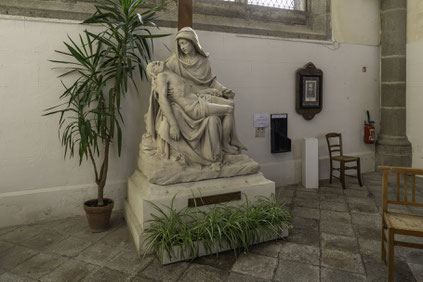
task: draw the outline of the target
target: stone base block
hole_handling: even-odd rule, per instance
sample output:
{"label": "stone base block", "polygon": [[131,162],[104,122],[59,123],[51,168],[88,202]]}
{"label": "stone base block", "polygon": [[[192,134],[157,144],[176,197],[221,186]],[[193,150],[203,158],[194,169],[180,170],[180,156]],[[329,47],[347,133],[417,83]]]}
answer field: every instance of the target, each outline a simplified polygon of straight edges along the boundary
{"label": "stone base block", "polygon": [[[260,173],[250,175],[199,181],[195,182],[174,184],[165,186],[150,183],[147,179],[138,169],[128,180],[128,199],[125,203],[124,208],[125,217],[129,228],[134,240],[137,250],[141,255],[144,251],[143,244],[143,231],[148,225],[148,221],[152,219],[152,214],[159,216],[159,212],[152,207],[151,202],[166,211],[166,206],[170,206],[172,201],[175,209],[180,210],[187,207],[189,199],[200,197],[214,196],[228,193],[241,192],[241,199],[227,202],[228,205],[238,206],[245,202],[246,197],[252,204],[261,196],[269,197],[275,193],[275,183],[267,179]],[[199,209],[208,209],[215,205],[207,205],[199,207]]]}

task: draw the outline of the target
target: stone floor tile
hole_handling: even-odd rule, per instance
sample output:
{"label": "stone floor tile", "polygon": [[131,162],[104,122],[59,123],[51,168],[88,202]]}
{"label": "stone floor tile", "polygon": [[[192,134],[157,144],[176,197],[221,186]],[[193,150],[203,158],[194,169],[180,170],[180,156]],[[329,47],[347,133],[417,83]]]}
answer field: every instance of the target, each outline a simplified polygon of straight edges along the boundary
{"label": "stone floor tile", "polygon": [[419,249],[414,249],[408,248],[408,251],[404,257],[405,258],[407,263],[418,264],[419,264],[423,265],[423,250]]}
{"label": "stone floor tile", "polygon": [[160,265],[159,261],[156,259],[151,263],[141,272],[139,274],[149,278],[155,279],[161,281],[177,281],[182,275],[189,266],[189,263],[183,262],[176,263],[163,266]]}
{"label": "stone floor tile", "polygon": [[308,208],[319,209],[319,201],[317,201],[313,199],[295,198],[294,203],[295,207],[303,207]]}
{"label": "stone floor tile", "polygon": [[290,260],[302,263],[314,265],[319,265],[320,261],[320,249],[317,247],[292,243],[288,242],[284,242],[284,243],[280,245],[280,258],[286,260]]}
{"label": "stone floor tile", "polygon": [[381,217],[379,214],[361,213],[356,212],[352,212],[351,214],[352,218],[352,223],[356,225],[364,226],[381,227]]}
{"label": "stone floor tile", "polygon": [[303,185],[300,184],[291,184],[283,186],[283,189],[292,190],[296,190],[301,186]]}
{"label": "stone floor tile", "polygon": [[0,228],[0,235],[2,235],[10,232],[15,230],[16,229],[20,227],[21,226],[7,226],[9,227],[4,227]]}
{"label": "stone floor tile", "polygon": [[259,278],[268,279],[268,280],[272,279],[274,271],[277,265],[277,259],[250,253],[246,254],[242,254],[237,260],[232,267],[232,271],[247,275],[253,276]]}
{"label": "stone floor tile", "polygon": [[305,229],[309,230],[318,231],[319,225],[319,221],[318,219],[299,217],[293,217],[292,223],[294,228],[301,229]]}
{"label": "stone floor tile", "polygon": [[395,270],[394,268],[395,281],[408,281],[412,282],[416,281],[415,277],[412,272],[409,265],[404,261],[400,260],[395,260]]}
{"label": "stone floor tile", "polygon": [[381,238],[381,229],[380,227],[368,226],[362,226],[356,225],[355,227],[360,238],[372,240],[380,240]]}
{"label": "stone floor tile", "polygon": [[365,255],[376,256],[380,255],[381,249],[381,241],[379,240],[370,240],[359,237],[358,240],[359,240],[360,252]]}
{"label": "stone floor tile", "polygon": [[142,265],[141,263],[141,259],[134,247],[132,251],[123,250],[117,254],[108,261],[105,264],[106,267],[122,272],[129,274],[131,274],[137,272],[141,269]]}
{"label": "stone floor tile", "polygon": [[106,236],[111,233],[114,229],[105,231],[103,232],[92,232],[86,225],[86,227],[77,232],[72,234],[74,236],[87,241],[94,242],[98,241]]}
{"label": "stone floor tile", "polygon": [[26,240],[20,243],[20,245],[25,246],[29,248],[36,249],[42,251],[46,250],[49,247],[55,243],[62,241],[68,237],[70,235],[65,235],[54,230],[43,229],[38,235],[28,240]]}
{"label": "stone floor tile", "polygon": [[80,231],[86,227],[87,225],[87,220],[85,216],[73,216],[75,217],[71,217],[50,221],[46,221],[39,224],[43,227],[50,230],[54,230],[65,235],[70,235]]}
{"label": "stone floor tile", "polygon": [[358,180],[352,181],[354,182],[351,182],[347,183],[347,185],[346,189],[353,190],[367,190],[367,186],[365,182],[363,180],[362,182],[363,186],[360,186],[358,182]]}
{"label": "stone floor tile", "polygon": [[333,221],[321,220],[320,223],[320,232],[324,232],[325,233],[341,235],[354,237],[355,235],[352,225],[349,223],[345,223]]}
{"label": "stone floor tile", "polygon": [[0,235],[0,240],[7,241],[13,243],[20,243],[24,241],[29,240],[37,236],[42,232],[45,230],[36,225],[26,225],[15,229],[2,235]]}
{"label": "stone floor tile", "polygon": [[322,249],[322,266],[334,268],[347,271],[361,274],[365,274],[363,263],[360,255],[341,251],[337,250],[327,249]]}
{"label": "stone floor tile", "polygon": [[367,204],[372,205],[370,204],[375,204],[375,200],[372,198],[361,198],[351,197],[347,197],[346,199],[347,203],[362,204]]}
{"label": "stone floor tile", "polygon": [[303,282],[310,281],[319,281],[320,277],[319,267],[311,265],[280,259],[275,275],[275,281],[287,281],[294,282],[299,281]]}
{"label": "stone floor tile", "polygon": [[46,254],[39,254],[34,256],[22,263],[17,266],[14,271],[27,275],[33,278],[37,279],[46,274],[67,261],[67,259],[59,256]]}
{"label": "stone floor tile", "polygon": [[229,275],[229,271],[224,271],[220,269],[214,268],[210,266],[195,264],[191,264],[189,267],[178,281],[185,282],[201,282],[205,281],[210,282],[217,282],[226,281]]}
{"label": "stone floor tile", "polygon": [[379,212],[375,204],[373,203],[368,203],[370,204],[364,203],[348,203],[348,206],[351,212],[368,213],[377,213]]}
{"label": "stone floor tile", "polygon": [[0,276],[0,281],[5,282],[32,282],[39,281],[22,275],[18,275],[13,273],[7,272],[6,272],[1,275]]}
{"label": "stone floor tile", "polygon": [[284,206],[288,206],[292,205],[293,201],[293,198],[282,197],[278,197],[277,200],[278,203],[284,205]]}
{"label": "stone floor tile", "polygon": [[293,216],[296,217],[300,217],[309,218],[318,219],[320,218],[320,214],[319,209],[308,208],[300,207],[295,207],[292,213]]}
{"label": "stone floor tile", "polygon": [[143,256],[145,255],[140,256],[140,269],[139,273],[140,273],[151,263],[156,259],[155,255],[151,254]]}
{"label": "stone floor tile", "polygon": [[345,189],[344,193],[347,197],[364,198],[368,198],[369,196],[369,192],[366,190],[360,190],[348,189],[349,188]]}
{"label": "stone floor tile", "polygon": [[251,247],[250,252],[266,256],[275,258],[279,256],[280,241],[271,241],[269,242],[263,243],[255,245]]}
{"label": "stone floor tile", "polygon": [[278,197],[291,198],[294,196],[295,191],[291,189],[287,189],[283,187],[277,187],[275,190],[277,200],[278,199],[280,198]]}
{"label": "stone floor tile", "polygon": [[72,278],[72,281],[79,281],[83,279],[88,276],[92,273],[100,269],[100,267],[98,266],[70,259],[63,264],[40,278],[41,282],[49,282],[68,281]]}
{"label": "stone floor tile", "polygon": [[56,242],[48,247],[47,251],[57,254],[70,257],[74,257],[78,255],[82,251],[94,243],[84,240],[74,236],[71,236],[62,241]]}
{"label": "stone floor tile", "polygon": [[338,186],[340,187],[321,187],[319,190],[319,191],[321,194],[344,195],[344,191],[343,191],[342,187]]}
{"label": "stone floor tile", "polygon": [[103,266],[120,252],[120,249],[103,243],[98,242],[94,244],[87,248],[78,255],[75,259],[98,265]]}
{"label": "stone floor tile", "polygon": [[320,197],[318,193],[309,192],[303,191],[296,191],[296,195],[295,193],[296,199],[314,200],[319,201],[320,199]]}
{"label": "stone floor tile", "polygon": [[330,179],[327,179],[319,180],[319,186],[322,187],[341,187],[341,183],[340,182],[337,178],[333,178],[332,183],[329,182]]}
{"label": "stone floor tile", "polygon": [[320,200],[323,201],[332,202],[336,202],[345,203],[346,201],[345,196],[343,195],[333,194],[329,194],[321,193],[320,196]]}
{"label": "stone floor tile", "polygon": [[351,237],[332,234],[325,233],[321,233],[321,245],[323,250],[328,249],[332,249],[353,253],[358,253],[358,250],[357,241],[355,237]]}
{"label": "stone floor tile", "polygon": [[[369,280],[376,281],[380,280],[380,278],[387,279],[388,275],[388,270],[386,265],[381,261],[380,257],[376,257],[364,256],[364,262]],[[412,272],[409,266],[405,261],[399,260],[395,260],[394,273],[395,281],[416,281]]]}
{"label": "stone floor tile", "polygon": [[141,275],[133,277],[130,281],[133,282],[155,282],[159,281],[157,280],[143,276],[144,275]]}
{"label": "stone floor tile", "polygon": [[129,275],[115,270],[113,270],[106,268],[100,268],[83,279],[82,281],[91,282],[104,282],[108,281],[119,282],[124,282],[129,281],[130,277]]}
{"label": "stone floor tile", "polygon": [[132,236],[126,224],[118,227],[114,230],[101,239],[100,238],[99,242],[107,244],[114,246],[118,246],[127,250],[133,250],[135,249],[135,245],[133,241]]}
{"label": "stone floor tile", "polygon": [[304,229],[292,228],[294,229],[290,230],[290,234],[287,238],[287,241],[299,244],[309,245],[318,247],[320,243],[320,233],[317,231]]}
{"label": "stone floor tile", "polygon": [[328,221],[332,221],[344,223],[350,223],[351,221],[351,217],[349,213],[345,212],[337,212],[331,211],[321,210],[320,215],[320,219],[323,220]]}
{"label": "stone floor tile", "polygon": [[320,192],[318,190],[318,188],[307,188],[302,185],[302,183],[299,183],[296,189],[296,191],[302,191],[312,193],[316,193]]}
{"label": "stone floor tile", "polygon": [[416,281],[423,281],[423,265],[421,264],[416,264],[408,263],[409,266],[413,274]]}
{"label": "stone floor tile", "polygon": [[251,276],[245,275],[238,273],[234,272],[230,272],[229,276],[227,281],[230,282],[269,282],[272,280],[266,280],[264,279]]}
{"label": "stone floor tile", "polygon": [[0,268],[7,270],[13,269],[13,268],[34,256],[38,254],[38,251],[34,250],[24,247],[18,246],[16,246],[12,248],[7,250],[7,252],[1,253],[0,254]]}
{"label": "stone floor tile", "polygon": [[2,241],[0,241],[0,254],[4,253],[5,252],[9,249],[10,249],[14,246],[16,245],[13,244],[8,242]]}
{"label": "stone floor tile", "polygon": [[347,212],[348,210],[347,206],[345,203],[341,202],[337,202],[321,201],[320,204],[320,209],[322,210],[326,210],[342,212]]}
{"label": "stone floor tile", "polygon": [[366,276],[364,275],[356,274],[349,272],[328,268],[322,267],[321,270],[321,282],[335,282],[333,281],[340,282],[366,282]]}
{"label": "stone floor tile", "polygon": [[236,257],[233,251],[227,251],[217,255],[215,254],[210,255],[201,257],[194,260],[193,262],[199,264],[208,265],[217,268],[229,271],[232,267],[236,260]]}

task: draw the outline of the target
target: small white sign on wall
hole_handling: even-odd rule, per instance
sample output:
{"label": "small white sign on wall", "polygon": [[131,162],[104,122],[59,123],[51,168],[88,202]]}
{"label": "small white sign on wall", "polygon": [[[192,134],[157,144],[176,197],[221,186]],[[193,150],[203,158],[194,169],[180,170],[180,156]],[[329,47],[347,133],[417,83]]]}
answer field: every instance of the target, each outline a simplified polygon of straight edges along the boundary
{"label": "small white sign on wall", "polygon": [[269,127],[270,123],[270,115],[268,114],[254,114],[254,127],[257,128],[262,128]]}

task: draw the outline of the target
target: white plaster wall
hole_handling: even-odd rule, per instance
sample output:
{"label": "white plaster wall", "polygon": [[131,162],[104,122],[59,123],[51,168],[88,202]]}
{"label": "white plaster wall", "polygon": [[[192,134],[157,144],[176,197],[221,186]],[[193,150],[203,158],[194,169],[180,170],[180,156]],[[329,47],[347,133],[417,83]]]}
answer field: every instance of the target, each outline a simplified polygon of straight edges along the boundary
{"label": "white plaster wall", "polygon": [[423,84],[422,74],[423,62],[423,2],[418,0],[408,0],[407,31],[407,85],[406,94],[407,102],[406,106],[407,110],[407,135],[412,145],[412,151],[413,155],[412,162],[412,166],[416,168],[423,168],[423,133],[421,121],[423,117],[421,109],[421,105],[423,105],[423,92],[422,94]]}
{"label": "white plaster wall", "polygon": [[[328,155],[324,137],[325,132],[335,131],[343,133],[345,153],[362,156],[363,171],[372,171],[374,166],[374,147],[363,143],[363,124],[366,110],[370,110],[378,125],[379,111],[379,76],[378,47],[348,44],[323,45],[319,43],[287,41],[271,38],[254,37],[223,33],[199,31],[199,37],[204,48],[211,53],[210,59],[213,70],[222,83],[236,92],[236,119],[240,138],[250,150],[246,153],[261,163],[264,175],[279,185],[301,182],[301,144],[304,137],[317,137],[319,141],[320,178],[328,178]],[[62,89],[57,74],[48,59],[59,57],[54,53],[54,49],[61,49],[67,34],[74,36],[83,30],[84,26],[69,22],[51,21],[2,17],[0,21],[0,90],[1,99],[0,112],[0,226],[25,223],[83,213],[82,202],[91,197],[95,197],[96,189],[93,183],[93,173],[89,162],[79,167],[77,159],[63,160],[63,150],[57,138],[57,117],[41,117],[43,109],[56,104]],[[106,194],[116,200],[116,209],[120,209],[126,193],[126,179],[135,170],[140,138],[144,130],[143,116],[146,111],[150,86],[143,82],[140,96],[131,91],[123,105],[126,124],[121,158],[117,158],[115,148],[112,155]],[[323,111],[308,122],[295,112],[295,71],[311,61],[324,71],[323,90]],[[288,113],[288,134],[292,141],[292,153],[270,154],[270,132],[267,128],[265,138],[256,138],[253,123],[253,113]],[[161,60],[170,55],[164,45],[174,49],[174,35],[155,42],[155,58]],[[161,32],[175,32],[175,30],[163,28]],[[362,72],[362,66],[367,66],[367,72]]]}
{"label": "white plaster wall", "polygon": [[360,44],[367,45],[378,46],[379,42],[380,26],[379,22],[380,10],[380,0],[331,0],[331,16],[333,36],[334,41],[344,43]]}

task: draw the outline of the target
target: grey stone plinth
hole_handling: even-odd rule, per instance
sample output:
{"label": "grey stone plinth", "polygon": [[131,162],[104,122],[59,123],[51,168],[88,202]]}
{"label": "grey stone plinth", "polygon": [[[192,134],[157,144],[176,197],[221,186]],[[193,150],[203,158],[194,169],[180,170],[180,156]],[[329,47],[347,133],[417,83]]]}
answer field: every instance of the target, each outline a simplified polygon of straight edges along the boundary
{"label": "grey stone plinth", "polygon": [[[150,183],[144,175],[140,171],[136,171],[130,178],[128,182],[128,199],[125,203],[125,217],[136,246],[137,251],[141,254],[145,251],[143,230],[148,226],[153,214],[160,216],[159,212],[152,207],[151,202],[167,211],[166,206],[170,206],[173,200],[175,210],[181,210],[187,207],[188,203],[188,199],[201,196],[203,197],[234,192],[241,192],[241,200],[235,200],[227,203],[228,205],[239,206],[248,199],[253,204],[260,196],[269,197],[275,193],[275,183],[266,179],[260,172],[252,175],[232,177],[169,185],[159,185]],[[174,258],[167,260],[164,256],[164,263],[175,262],[182,259]],[[201,242],[198,256],[209,254],[201,248]],[[269,240],[276,239],[273,237],[268,239],[258,240],[256,243]],[[199,207],[202,211],[214,205]],[[289,236],[287,230],[281,237]],[[224,246],[217,251],[229,249]]]}

